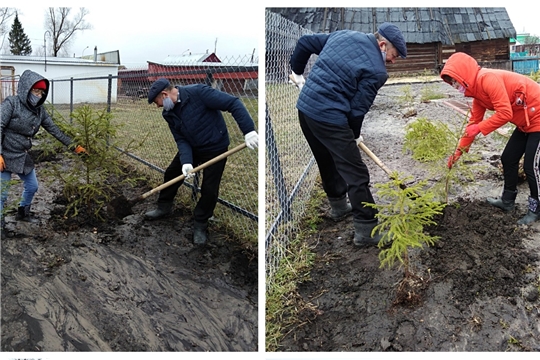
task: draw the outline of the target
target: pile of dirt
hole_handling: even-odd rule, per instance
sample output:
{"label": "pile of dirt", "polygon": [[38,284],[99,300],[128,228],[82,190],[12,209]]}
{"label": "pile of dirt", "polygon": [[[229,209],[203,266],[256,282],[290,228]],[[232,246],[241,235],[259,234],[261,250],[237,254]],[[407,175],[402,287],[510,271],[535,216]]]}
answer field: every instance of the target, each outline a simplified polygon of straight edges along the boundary
{"label": "pile of dirt", "polygon": [[377,248],[357,249],[352,243],[353,231],[349,219],[337,224],[327,218],[319,225],[317,233],[308,240],[318,256],[308,282],[300,284],[298,291],[303,307],[299,314],[298,325],[281,342],[281,351],[540,351],[540,330],[537,325],[540,317],[538,254],[540,246],[537,236],[534,250],[523,244],[531,230],[516,228],[517,214],[507,215],[488,208],[488,204],[475,201],[461,203],[459,208],[448,206],[436,225],[428,233],[440,237],[435,246],[419,251],[412,251],[413,274],[405,280],[403,268],[387,269],[380,268]]}
{"label": "pile of dirt", "polygon": [[[456,191],[442,215],[435,219],[438,225],[425,229],[427,233],[441,238],[431,247],[411,250],[409,254],[412,272],[406,276],[403,267],[381,268],[378,248],[361,249],[354,246],[352,216],[337,223],[328,218],[329,206],[326,200],[319,212],[323,219],[317,228],[317,232],[306,240],[317,256],[309,280],[298,286],[298,319],[281,341],[279,351],[540,351],[540,265],[540,224],[519,227],[516,222],[526,211],[527,184],[520,184],[516,210],[506,213],[487,204],[484,197],[499,195],[502,183],[497,157],[502,149],[501,144],[487,137],[478,140],[471,150],[481,155],[476,181]],[[390,169],[413,176],[415,180],[425,179],[434,180],[410,155],[402,152],[404,129],[408,123],[422,116],[435,120],[448,121],[456,118],[456,111],[439,102],[415,103],[413,111],[399,101],[406,85],[417,97],[426,86],[446,94],[448,99],[460,96],[445,83],[392,85],[383,87],[363,126],[363,134],[366,144]],[[388,181],[388,175],[366,156],[363,156],[370,171],[372,184]],[[371,188],[377,201],[377,188]]]}
{"label": "pile of dirt", "polygon": [[[2,241],[1,254],[1,317],[1,351],[256,351],[258,346],[258,266],[257,251],[240,246],[241,242],[220,231],[217,225],[210,224],[210,240],[204,247],[192,244],[192,212],[179,206],[169,218],[151,222],[144,220],[143,213],[154,207],[156,197],[151,197],[133,208],[134,214],[121,219],[94,220],[82,210],[78,216],[69,219],[64,216],[67,202],[61,195],[61,186],[40,175],[40,170],[47,162],[37,163],[37,171],[41,186],[34,200],[33,211],[40,221],[34,224],[15,221],[13,213],[7,216],[9,237]],[[142,182],[125,194],[134,197],[148,191],[148,186]],[[9,197],[14,199],[19,195],[16,185]],[[65,162],[70,161],[59,157],[50,160]]]}
{"label": "pile of dirt", "polygon": [[[486,202],[468,202],[462,200],[446,208],[442,217],[435,219],[438,225],[426,231],[432,235],[440,237],[433,247],[419,255],[425,267],[429,268],[432,276],[452,283],[456,303],[468,307],[480,298],[501,296],[507,298],[522,296],[522,287],[535,280],[526,274],[533,274],[533,266],[539,261],[539,253],[528,251],[523,242],[531,231],[522,227],[518,227],[516,223],[520,216],[515,212],[508,214],[494,208]],[[538,299],[538,289],[531,288],[530,300]]]}

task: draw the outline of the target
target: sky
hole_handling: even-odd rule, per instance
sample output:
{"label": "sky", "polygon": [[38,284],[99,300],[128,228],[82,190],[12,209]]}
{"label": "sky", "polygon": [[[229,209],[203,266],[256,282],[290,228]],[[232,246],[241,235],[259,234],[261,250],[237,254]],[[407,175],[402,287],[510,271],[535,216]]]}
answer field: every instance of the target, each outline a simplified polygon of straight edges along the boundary
{"label": "sky", "polygon": [[517,33],[529,33],[533,36],[535,35],[540,37],[540,22],[538,18],[538,13],[537,6],[533,9],[523,5],[523,3],[517,3],[513,5],[503,5],[506,9],[512,23]]}
{"label": "sky", "polygon": [[[206,6],[200,6],[201,1],[178,1],[156,2],[154,7],[151,1],[141,3],[133,2],[106,2],[96,1],[94,5],[88,2],[85,7],[90,13],[84,18],[94,28],[77,33],[69,48],[69,57],[77,57],[92,55],[96,46],[98,53],[119,50],[121,63],[129,68],[146,67],[147,61],[162,62],[168,55],[177,56],[188,53],[201,54],[215,52],[220,59],[246,57],[259,52],[259,30],[263,30],[264,10],[259,6],[254,10],[244,7],[236,7],[224,2],[205,2]],[[25,32],[29,38],[33,49],[43,48],[45,30],[44,21],[48,7],[19,1],[17,6],[19,19]],[[79,6],[72,6],[72,16],[79,11]],[[257,9],[260,16],[252,16]],[[47,48],[52,43],[47,39]]]}
{"label": "sky", "polygon": [[[86,3],[85,7],[89,12],[86,19],[94,29],[78,32],[68,51],[69,57],[76,57],[92,55],[96,46],[98,53],[119,50],[122,64],[130,68],[147,67],[147,61],[161,62],[168,56],[178,56],[189,53],[198,54],[215,52],[220,59],[245,57],[264,53],[264,6],[295,6],[299,7],[329,5],[328,1],[310,0],[309,5],[302,1],[291,0],[284,3],[270,0],[239,1],[231,0],[229,2],[208,0],[202,6],[200,1],[175,1],[146,3],[141,7],[134,2],[105,2],[95,2],[95,5]],[[44,19],[48,7],[39,2],[28,0],[17,5],[19,17],[25,32],[31,40],[33,49],[43,49],[44,41]],[[505,7],[517,32],[540,36],[540,23],[535,12],[521,2],[512,3],[508,1],[494,0],[489,2],[490,6],[498,6]],[[468,3],[454,5],[458,6],[486,6],[486,2],[473,5]],[[404,6],[399,4],[380,2],[377,6]],[[414,6],[432,6],[432,2],[423,3],[419,2]],[[78,6],[72,6],[72,13],[78,12]],[[356,2],[352,5],[345,2],[344,6],[359,6]]]}

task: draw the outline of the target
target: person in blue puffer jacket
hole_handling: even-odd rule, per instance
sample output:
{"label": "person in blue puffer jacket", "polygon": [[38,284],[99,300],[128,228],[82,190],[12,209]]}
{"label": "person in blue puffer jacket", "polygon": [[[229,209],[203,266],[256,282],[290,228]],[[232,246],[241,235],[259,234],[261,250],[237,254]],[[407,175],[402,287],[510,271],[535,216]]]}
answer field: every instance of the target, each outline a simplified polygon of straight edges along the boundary
{"label": "person in blue puffer jacket", "polygon": [[[188,178],[193,175],[191,171],[193,167],[202,164],[227,151],[230,144],[229,135],[222,111],[231,113],[245,137],[246,146],[251,149],[258,148],[258,135],[255,129],[255,125],[249,113],[241,101],[236,97],[203,84],[196,84],[184,86],[173,86],[166,78],[160,78],[151,85],[148,96],[148,104],[155,103],[157,107],[163,108],[162,115],[166,121],[177,145],[178,152],[166,170],[164,176],[164,183],[183,174]],[[220,184],[227,158],[205,168],[201,189],[201,196],[194,210],[194,228],[193,242],[198,245],[204,245],[207,241],[208,220],[212,215],[217,203]],[[160,191],[157,202],[157,209],[147,212],[144,216],[150,220],[159,219],[172,214],[174,198],[184,181],[180,181]]]}
{"label": "person in blue puffer jacket", "polygon": [[[382,234],[371,235],[373,228],[377,225],[376,210],[362,203],[375,203],[369,188],[370,178],[368,168],[362,160],[358,147],[359,143],[362,139],[360,133],[364,116],[369,110],[380,88],[384,85],[388,78],[386,63],[394,63],[398,56],[404,58],[408,55],[403,35],[396,25],[389,23],[382,23],[374,35],[350,30],[342,30],[327,34],[304,35],[298,41],[290,58],[291,78],[301,91],[296,106],[299,113],[300,126],[318,164],[323,186],[331,207],[330,216],[337,222],[352,212],[355,232],[353,243],[358,246],[375,245],[379,243]],[[312,54],[318,55],[306,81],[302,75]]]}

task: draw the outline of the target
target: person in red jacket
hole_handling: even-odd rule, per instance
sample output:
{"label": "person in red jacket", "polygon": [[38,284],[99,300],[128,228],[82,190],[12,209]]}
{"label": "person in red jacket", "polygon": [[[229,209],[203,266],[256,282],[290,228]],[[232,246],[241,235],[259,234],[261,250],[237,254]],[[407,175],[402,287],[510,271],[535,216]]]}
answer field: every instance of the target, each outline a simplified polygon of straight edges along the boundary
{"label": "person in red jacket", "polygon": [[[539,200],[540,178],[540,85],[527,76],[504,70],[481,68],[475,59],[464,53],[455,53],[449,58],[441,72],[441,76],[443,80],[462,92],[465,96],[473,98],[470,119],[463,136],[455,153],[449,157],[448,164],[449,169],[457,161],[464,151],[468,151],[476,136],[481,133],[485,136],[500,127],[510,122],[516,126],[500,158],[503,166],[504,186],[501,198],[487,198],[488,203],[509,212],[514,209],[517,192],[519,160],[524,156],[524,169],[530,190],[527,214],[519,220],[517,224],[529,224],[540,219],[540,204]],[[494,111],[493,115],[484,119],[486,110]]]}

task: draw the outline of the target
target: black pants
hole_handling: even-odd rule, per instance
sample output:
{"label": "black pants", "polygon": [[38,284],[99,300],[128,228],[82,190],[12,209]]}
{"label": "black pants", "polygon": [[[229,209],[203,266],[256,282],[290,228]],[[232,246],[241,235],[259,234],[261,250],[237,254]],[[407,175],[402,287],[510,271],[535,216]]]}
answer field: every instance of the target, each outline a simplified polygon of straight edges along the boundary
{"label": "black pants", "polygon": [[299,111],[300,126],[313,153],[319,169],[323,188],[329,198],[342,198],[347,192],[353,211],[353,217],[358,220],[369,220],[374,219],[377,212],[374,208],[364,206],[362,202],[375,203],[369,187],[370,178],[368,169],[362,159],[352,131],[348,126],[342,127],[314,120]]}
{"label": "black pants", "polygon": [[[206,222],[213,214],[219,195],[219,188],[227,159],[226,158],[216,163],[211,165],[203,170],[203,177],[201,187],[201,196],[194,210],[194,220],[198,222]],[[182,164],[180,161],[179,153],[178,152],[164,173],[164,183],[182,175]],[[158,203],[172,203],[180,187],[184,181],[182,180],[160,191],[158,199]],[[227,147],[220,152],[203,154],[194,152],[193,157],[194,162],[192,165],[195,167],[227,151]]]}
{"label": "black pants", "polygon": [[539,200],[540,174],[539,163],[540,165],[540,132],[526,133],[516,129],[512,134],[501,156],[501,161],[503,166],[504,186],[504,190],[517,191],[519,163],[520,159],[524,154],[524,170],[530,190],[530,197]]}

